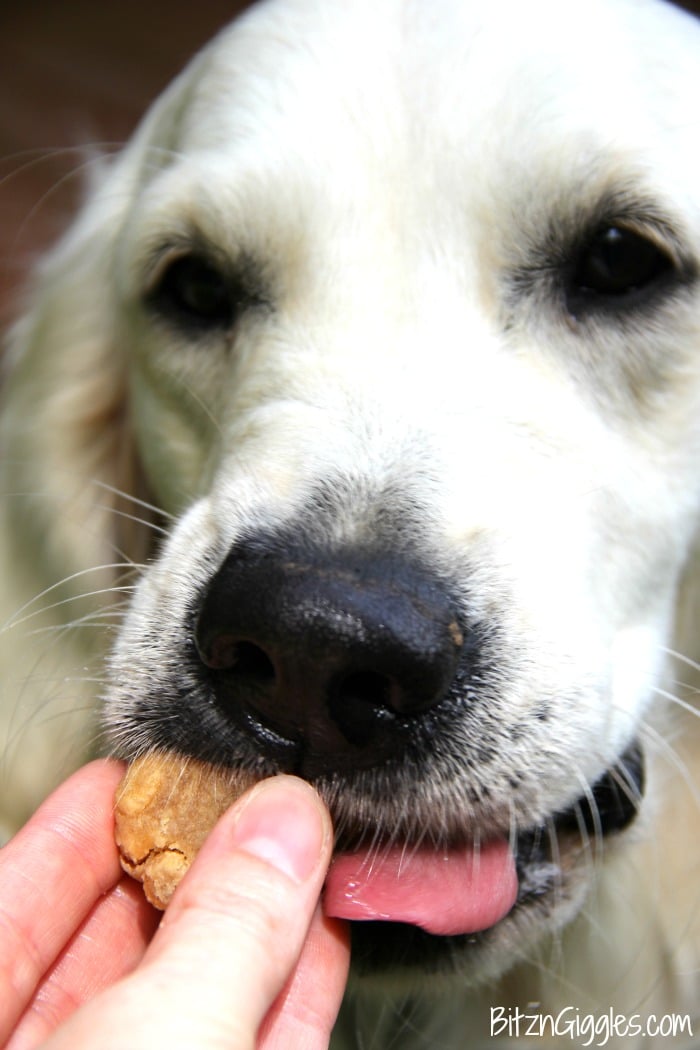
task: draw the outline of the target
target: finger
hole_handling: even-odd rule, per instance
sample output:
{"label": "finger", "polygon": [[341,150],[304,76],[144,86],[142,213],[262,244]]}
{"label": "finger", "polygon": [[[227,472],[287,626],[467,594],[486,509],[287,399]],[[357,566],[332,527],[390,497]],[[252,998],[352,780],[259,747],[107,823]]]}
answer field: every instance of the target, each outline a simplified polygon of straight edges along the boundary
{"label": "finger", "polygon": [[132,1045],[194,1045],[201,1047],[249,1048],[264,1017],[283,988],[298,959],[319,899],[332,848],[332,829],[327,811],[310,785],[290,777],[278,777],[258,785],[222,817],[174,897],[139,970],[80,1011],[45,1045],[51,1049],[100,1046],[100,1050],[122,1050],[127,1032]]}
{"label": "finger", "polygon": [[125,877],[107,894],[101,898],[38,985],[33,999],[9,1040],[6,1050],[22,1050],[39,1045],[80,1006],[133,970],[138,965],[158,925],[161,914],[148,904],[139,885],[132,878]]}
{"label": "finger", "polygon": [[2,1046],[33,995],[37,984],[85,918],[97,900],[119,881],[121,873],[113,837],[113,796],[123,772],[123,764],[98,760],[83,768],[53,793],[28,823],[0,853],[0,1038]]}
{"label": "finger", "polygon": [[325,917],[318,906],[296,967],[268,1014],[259,1032],[258,1050],[286,1050],[290,1047],[302,1047],[306,1050],[327,1050],[329,1038],[341,1004],[347,979],[350,957],[349,938],[347,924]]}
{"label": "finger", "polygon": [[[188,935],[188,950],[168,958],[168,966],[182,966],[184,981],[191,980],[192,950],[204,961],[211,957],[212,935],[225,915],[236,946],[235,959],[228,942],[219,934],[222,973],[228,962],[230,972],[236,973],[236,1004],[232,1011],[230,987],[211,985],[209,1013],[213,1017],[228,1013],[243,1032],[257,1029],[285,983],[299,955],[316,907],[332,849],[332,831],[329,816],[315,792],[305,782],[289,777],[279,777],[262,784],[234,808],[232,829],[207,844],[210,850],[201,859],[209,866],[206,871],[194,872],[190,884],[184,883],[152,947],[152,956],[160,960],[186,928]],[[198,1002],[204,1004],[199,991]]]}

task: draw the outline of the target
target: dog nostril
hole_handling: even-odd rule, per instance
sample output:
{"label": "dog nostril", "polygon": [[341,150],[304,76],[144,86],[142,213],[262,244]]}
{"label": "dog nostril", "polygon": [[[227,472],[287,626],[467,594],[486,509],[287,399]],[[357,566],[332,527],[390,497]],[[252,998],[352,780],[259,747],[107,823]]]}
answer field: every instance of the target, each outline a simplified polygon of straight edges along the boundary
{"label": "dog nostril", "polygon": [[240,675],[256,679],[260,681],[269,681],[275,679],[275,669],[271,659],[264,650],[254,643],[242,641],[235,647],[235,663],[232,669]]}
{"label": "dog nostril", "polygon": [[263,682],[273,681],[275,677],[275,669],[272,661],[266,652],[255,643],[223,635],[213,639],[202,657],[209,669],[230,672],[241,678]]}
{"label": "dog nostril", "polygon": [[338,762],[377,764],[402,746],[401,741],[415,733],[426,713],[449,694],[464,651],[464,640],[453,611],[451,597],[441,580],[417,565],[389,555],[361,556],[352,550],[316,563],[292,547],[283,555],[258,544],[234,548],[204,593],[194,632],[194,643],[207,675],[212,698],[224,718],[277,754],[281,747],[287,760],[290,748],[306,762],[326,770]]}
{"label": "dog nostril", "polygon": [[332,690],[334,698],[337,703],[353,706],[359,703],[374,708],[392,709],[392,679],[380,673],[369,671],[359,671],[347,675],[337,682]]}
{"label": "dog nostril", "polygon": [[345,738],[358,747],[364,747],[373,737],[379,725],[392,720],[398,709],[398,687],[390,677],[381,673],[369,671],[350,672],[330,686],[328,700],[328,713]]}

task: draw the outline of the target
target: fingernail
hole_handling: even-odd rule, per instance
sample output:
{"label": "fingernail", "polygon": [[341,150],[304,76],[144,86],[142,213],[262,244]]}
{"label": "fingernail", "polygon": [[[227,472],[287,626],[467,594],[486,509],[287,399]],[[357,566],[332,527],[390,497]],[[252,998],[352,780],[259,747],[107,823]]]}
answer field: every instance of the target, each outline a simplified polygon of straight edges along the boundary
{"label": "fingernail", "polygon": [[233,833],[233,843],[240,849],[269,863],[298,883],[306,881],[317,868],[323,851],[327,831],[321,808],[312,788],[296,778],[280,776],[264,782],[253,792],[241,813]]}

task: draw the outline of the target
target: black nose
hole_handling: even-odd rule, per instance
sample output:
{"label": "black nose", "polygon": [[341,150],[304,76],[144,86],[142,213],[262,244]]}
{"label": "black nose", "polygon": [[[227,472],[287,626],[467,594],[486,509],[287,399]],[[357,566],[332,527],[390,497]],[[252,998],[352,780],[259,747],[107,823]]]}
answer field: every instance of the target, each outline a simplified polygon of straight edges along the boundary
{"label": "black nose", "polygon": [[445,696],[453,682],[463,644],[462,633],[445,587],[425,569],[389,555],[367,556],[344,554],[317,560],[306,554],[278,554],[247,545],[234,549],[207,589],[196,626],[196,644],[218,707],[239,724],[258,726],[262,737],[279,736],[322,758],[354,757],[362,763],[375,762],[395,747],[405,727],[419,719]]}

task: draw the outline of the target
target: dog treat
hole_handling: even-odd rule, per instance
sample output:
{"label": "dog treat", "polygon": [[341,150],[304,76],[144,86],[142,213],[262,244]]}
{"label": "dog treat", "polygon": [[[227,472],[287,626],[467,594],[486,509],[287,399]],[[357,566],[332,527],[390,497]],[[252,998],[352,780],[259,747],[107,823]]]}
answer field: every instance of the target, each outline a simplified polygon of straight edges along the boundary
{"label": "dog treat", "polygon": [[141,756],[130,764],[115,796],[115,834],[122,866],[129,875],[142,882],[146,897],[156,907],[163,910],[194,859],[205,838],[223,812],[255,782],[249,774],[170,753],[153,752]]}

